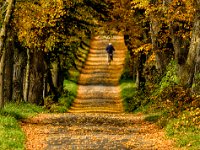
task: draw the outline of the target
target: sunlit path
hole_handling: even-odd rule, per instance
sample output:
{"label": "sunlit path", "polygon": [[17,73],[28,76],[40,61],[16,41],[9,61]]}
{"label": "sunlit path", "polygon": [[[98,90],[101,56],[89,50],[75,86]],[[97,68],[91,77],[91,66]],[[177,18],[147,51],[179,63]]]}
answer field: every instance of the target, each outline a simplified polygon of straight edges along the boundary
{"label": "sunlit path", "polygon": [[[24,120],[22,125],[27,137],[26,149],[31,150],[106,150],[168,150],[172,149],[172,142],[164,138],[164,133],[154,125],[144,121],[144,115],[138,114],[139,115],[128,114],[124,113],[123,105],[121,95],[120,93],[119,80],[123,70],[123,66],[127,49],[125,46],[123,36],[115,36],[111,38],[99,37],[94,37],[91,42],[91,48],[86,62],[80,75],[79,81],[78,94],[72,106],[68,112],[63,114],[42,114],[36,117]],[[107,63],[107,55],[105,49],[106,45],[111,41],[116,50],[114,54],[114,60],[109,66]]]}
{"label": "sunlit path", "polygon": [[[121,98],[120,93],[120,89],[118,85],[119,80],[123,70],[125,57],[127,49],[124,43],[124,37],[121,35],[116,35],[111,37],[103,36],[96,36],[91,39],[90,50],[85,64],[80,75],[79,81],[80,87],[79,85],[77,97],[73,105],[69,111],[74,113],[79,112],[103,112],[116,113],[123,112],[123,107]],[[107,60],[106,46],[111,42],[115,49],[114,55],[114,59],[109,66]]]}

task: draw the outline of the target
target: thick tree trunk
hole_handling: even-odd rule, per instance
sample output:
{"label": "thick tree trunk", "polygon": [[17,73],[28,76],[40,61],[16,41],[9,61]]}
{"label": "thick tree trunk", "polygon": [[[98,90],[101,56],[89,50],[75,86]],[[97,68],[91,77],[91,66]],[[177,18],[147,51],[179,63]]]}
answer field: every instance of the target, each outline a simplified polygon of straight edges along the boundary
{"label": "thick tree trunk", "polygon": [[5,57],[6,53],[3,51],[7,49],[4,48],[5,41],[7,37],[7,29],[9,24],[13,9],[14,9],[15,0],[8,0],[6,1],[7,5],[7,9],[6,12],[5,17],[2,24],[0,34],[0,58],[1,66],[0,71],[1,69],[0,74],[0,107],[2,108],[4,105],[4,75],[5,63],[4,65],[5,61]]}
{"label": "thick tree trunk", "polygon": [[181,70],[182,74],[181,72],[180,77],[181,84],[187,87],[191,87],[192,86],[195,70],[195,66],[197,62],[197,56],[198,52],[200,49],[200,17],[198,17],[198,20],[197,18],[194,25],[194,29],[193,31],[191,43],[187,59],[186,64],[182,66]]}
{"label": "thick tree trunk", "polygon": [[49,87],[48,95],[53,95],[54,96],[53,100],[57,102],[58,100],[58,98],[59,94],[57,89],[54,85],[52,77],[52,73],[48,67],[47,72],[47,80]]}
{"label": "thick tree trunk", "polygon": [[182,72],[180,76],[180,81],[183,86],[187,87],[191,87],[193,82],[195,70],[195,67],[197,63],[198,56],[200,49],[200,0],[194,0],[195,4],[196,10],[195,16],[193,29],[192,32],[192,36],[189,50],[187,59],[185,65],[181,68],[182,70]]}
{"label": "thick tree trunk", "polygon": [[188,54],[189,48],[188,48],[189,46],[188,41],[190,40],[186,39],[181,39],[183,38],[178,36],[174,33],[179,31],[176,30],[178,27],[172,24],[170,24],[169,29],[170,27],[170,32],[173,46],[175,54],[175,61],[176,61],[178,66],[177,75],[180,77],[184,73],[184,69]]}
{"label": "thick tree trunk", "polygon": [[13,36],[10,30],[9,33],[8,37],[10,38],[7,38],[6,43],[6,52],[5,69],[5,75],[4,82],[5,80],[4,88],[5,86],[4,95],[5,102],[11,101],[12,99],[12,93],[13,89],[12,91],[13,79],[13,71],[14,55],[13,56],[14,49],[14,45]]}
{"label": "thick tree trunk", "polygon": [[14,64],[13,81],[13,98],[12,98],[14,102],[19,102],[23,101],[23,81],[24,73],[26,62],[26,55],[24,51],[21,47],[18,47],[18,49],[15,49],[14,56],[14,60],[15,64]]}
{"label": "thick tree trunk", "polygon": [[7,31],[10,20],[12,14],[13,8],[14,10],[15,0],[8,0],[6,1],[7,5],[6,14],[4,19],[2,25],[0,33],[0,61],[3,53],[4,44],[7,36]]}
{"label": "thick tree trunk", "polygon": [[33,55],[31,58],[30,73],[30,84],[29,88],[28,101],[31,103],[38,104],[42,104],[43,102],[43,82],[45,70],[44,60],[44,56],[42,51],[40,51],[34,50]]}
{"label": "thick tree trunk", "polygon": [[156,67],[159,71],[162,74],[165,68],[164,59],[161,51],[159,50],[158,45],[158,41],[157,39],[159,30],[160,30],[159,26],[159,22],[152,17],[150,28],[151,33],[152,47],[153,50],[156,56]]}
{"label": "thick tree trunk", "polygon": [[63,84],[64,80],[63,73],[60,61],[60,59],[58,56],[57,61],[52,64],[52,71],[51,69],[53,84],[54,82],[54,87],[56,88],[59,93],[59,96],[63,91]]}

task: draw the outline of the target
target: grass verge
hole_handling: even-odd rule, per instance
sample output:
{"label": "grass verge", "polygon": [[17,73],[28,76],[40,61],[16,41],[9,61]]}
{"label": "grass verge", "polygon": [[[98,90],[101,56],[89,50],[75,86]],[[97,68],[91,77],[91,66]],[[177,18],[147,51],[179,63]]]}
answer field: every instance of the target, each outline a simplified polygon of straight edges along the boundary
{"label": "grass verge", "polygon": [[25,118],[36,115],[37,114],[45,111],[43,108],[38,106],[26,103],[15,104],[13,103],[8,103],[10,104],[6,104],[4,108],[1,110],[0,111],[0,146],[1,150],[22,150],[26,148],[24,148],[25,136],[22,130],[21,129],[18,121]]}
{"label": "grass verge", "polygon": [[135,83],[131,80],[122,80],[120,81],[121,95],[123,99],[123,103],[125,110],[125,111],[130,112],[130,101],[132,101],[132,99],[136,93],[136,88]]}
{"label": "grass verge", "polygon": [[180,114],[178,118],[171,119],[165,128],[168,136],[172,138],[176,139],[178,148],[179,147],[184,147],[189,150],[199,150],[200,146],[200,109],[198,108],[194,109],[192,109],[184,111]]}
{"label": "grass verge", "polygon": [[67,112],[67,111],[70,107],[74,100],[77,94],[77,89],[78,87],[76,83],[72,81],[68,80],[65,80],[64,83],[64,92],[63,96],[59,98],[58,103],[53,104],[50,109],[50,112],[57,113],[62,113]]}
{"label": "grass verge", "polygon": [[[190,150],[199,150],[200,144],[200,109],[195,107],[193,108],[187,107],[189,108],[181,110],[183,109],[182,108],[186,107],[186,104],[182,106],[182,104],[180,108],[177,105],[178,97],[175,98],[174,101],[166,101],[165,102],[164,97],[170,96],[170,94],[167,94],[167,91],[162,95],[157,94],[155,99],[155,95],[145,95],[139,92],[136,92],[136,90],[134,82],[129,80],[130,81],[121,81],[121,94],[124,100],[125,106],[125,110],[132,113],[141,112],[147,115],[147,116],[145,120],[156,124],[161,127],[166,131],[166,135],[170,138],[175,140],[176,141],[177,147]],[[183,98],[186,98],[185,94]],[[173,90],[172,90],[173,93],[175,91]]]}

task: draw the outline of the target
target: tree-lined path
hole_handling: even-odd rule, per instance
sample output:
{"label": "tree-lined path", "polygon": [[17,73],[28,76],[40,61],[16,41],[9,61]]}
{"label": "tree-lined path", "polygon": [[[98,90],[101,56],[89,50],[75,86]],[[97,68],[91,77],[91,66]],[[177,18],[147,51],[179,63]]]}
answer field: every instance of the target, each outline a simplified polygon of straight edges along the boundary
{"label": "tree-lined path", "polygon": [[[79,82],[78,94],[73,106],[69,112],[113,112],[111,113],[118,112],[123,112],[122,101],[120,95],[120,89],[118,85],[118,82],[122,73],[126,52],[127,50],[125,45],[123,36],[118,35],[110,37],[102,36],[96,36],[92,38],[90,46],[90,51],[86,62],[84,66],[80,75]],[[108,66],[107,59],[107,54],[105,50],[108,43],[112,43],[115,49],[114,56],[114,61]]]}
{"label": "tree-lined path", "polygon": [[[133,149],[144,150],[157,149],[162,150],[173,149],[172,142],[164,138],[164,133],[154,125],[144,121],[143,115],[139,115],[127,114],[123,112],[123,106],[118,82],[122,72],[126,53],[126,48],[124,42],[123,36],[118,35],[111,37],[102,37],[96,36],[91,41],[90,49],[87,60],[80,75],[78,93],[76,98],[69,112],[62,114],[42,114],[36,117],[25,120],[22,124],[23,129],[26,133],[27,137],[26,149],[31,150],[39,150],[43,149],[50,150],[74,150],[78,149],[83,150],[105,150],[109,149],[116,150],[126,150]],[[107,55],[105,49],[106,45],[111,41],[115,47],[114,60],[109,66],[107,63]]]}

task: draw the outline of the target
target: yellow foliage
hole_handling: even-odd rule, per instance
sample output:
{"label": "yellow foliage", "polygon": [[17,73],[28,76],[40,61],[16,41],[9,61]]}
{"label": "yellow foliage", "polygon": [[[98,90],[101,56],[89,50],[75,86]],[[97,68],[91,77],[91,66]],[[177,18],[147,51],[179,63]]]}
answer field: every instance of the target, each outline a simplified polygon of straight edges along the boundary
{"label": "yellow foliage", "polygon": [[14,12],[15,18],[14,23],[18,26],[14,27],[18,30],[18,37],[21,42],[25,42],[28,47],[32,48],[37,47],[37,48],[46,47],[48,48],[55,45],[56,41],[57,43],[59,38],[58,39],[59,34],[56,34],[59,29],[60,28],[64,29],[63,24],[60,24],[60,26],[57,26],[57,22],[59,22],[61,17],[67,12],[63,11],[64,5],[62,0],[40,0],[39,5],[31,2],[22,2],[17,5],[15,13]]}
{"label": "yellow foliage", "polygon": [[152,64],[150,63],[155,62],[156,58],[156,57],[155,53],[152,53],[148,58],[146,62],[148,64]]}
{"label": "yellow foliage", "polygon": [[149,5],[149,0],[141,0],[143,1],[139,0],[132,0],[131,3],[133,7],[134,8],[138,8],[143,9],[148,7]]}
{"label": "yellow foliage", "polygon": [[142,52],[146,53],[150,52],[150,51],[152,48],[152,44],[148,43],[146,44],[144,44],[139,47],[140,48],[134,49],[135,54],[136,53]]}

